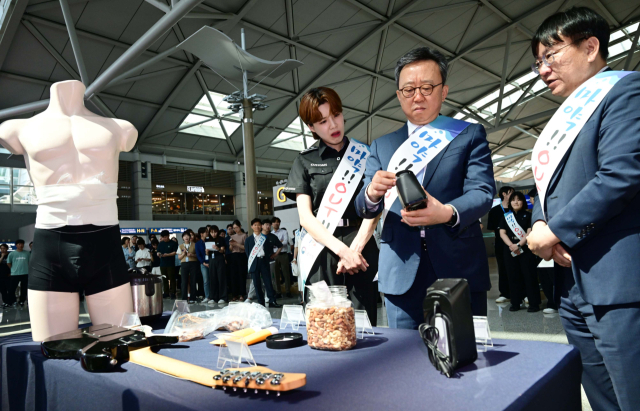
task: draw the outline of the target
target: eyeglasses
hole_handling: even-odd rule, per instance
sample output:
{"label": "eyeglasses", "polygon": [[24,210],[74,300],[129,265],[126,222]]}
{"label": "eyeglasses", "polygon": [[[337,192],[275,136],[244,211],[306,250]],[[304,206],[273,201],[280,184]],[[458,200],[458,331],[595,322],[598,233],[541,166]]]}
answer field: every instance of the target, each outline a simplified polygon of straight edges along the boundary
{"label": "eyeglasses", "polygon": [[425,85],[418,87],[406,87],[399,90],[405,98],[412,98],[415,94],[416,89],[420,89],[420,93],[425,97],[430,96],[433,92],[434,88],[443,84],[444,83],[440,83],[435,85]]}
{"label": "eyeglasses", "polygon": [[531,66],[532,71],[537,75],[540,74],[539,70],[543,62],[548,68],[553,63],[555,59],[555,55],[565,48],[582,41],[586,39],[586,37],[583,37],[556,50],[548,53],[543,56],[542,61],[536,60]]}

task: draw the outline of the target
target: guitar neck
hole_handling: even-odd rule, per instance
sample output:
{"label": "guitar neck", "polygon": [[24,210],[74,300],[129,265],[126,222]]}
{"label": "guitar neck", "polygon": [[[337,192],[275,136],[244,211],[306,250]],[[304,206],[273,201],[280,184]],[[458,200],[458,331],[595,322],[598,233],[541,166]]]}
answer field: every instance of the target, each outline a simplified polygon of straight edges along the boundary
{"label": "guitar neck", "polygon": [[[288,373],[283,373],[283,376],[277,385],[273,385],[268,381],[263,384],[258,384],[254,378],[246,385],[244,377],[239,381],[234,383],[233,377],[226,381],[219,377],[215,378],[213,377],[224,375],[219,372],[160,355],[152,352],[150,347],[146,347],[140,349],[131,351],[129,362],[153,369],[166,374],[191,381],[205,386],[214,387],[218,386],[257,390],[280,391],[289,391],[306,385],[306,374]],[[234,371],[277,374],[265,367],[247,367],[245,368],[228,369]]]}

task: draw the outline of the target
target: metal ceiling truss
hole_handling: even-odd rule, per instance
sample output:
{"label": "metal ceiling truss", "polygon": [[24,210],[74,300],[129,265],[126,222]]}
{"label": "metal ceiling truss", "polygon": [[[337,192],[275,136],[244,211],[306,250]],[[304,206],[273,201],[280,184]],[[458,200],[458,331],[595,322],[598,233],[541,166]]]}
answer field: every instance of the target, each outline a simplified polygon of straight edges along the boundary
{"label": "metal ceiling truss", "polygon": [[[172,11],[161,18],[117,59],[90,84],[86,86],[85,96],[85,100],[89,100],[93,99],[95,95],[101,91],[119,74],[123,71],[124,67],[141,55],[145,50],[166,33],[166,30],[173,26],[187,13],[203,0],[182,0]],[[49,104],[49,100],[47,99],[3,110],[0,110],[0,119],[29,113],[46,109]]]}
{"label": "metal ceiling truss", "polygon": [[[424,0],[416,0],[409,3],[403,7],[384,22],[378,25],[376,28],[360,39],[327,68],[322,71],[322,73],[308,83],[300,92],[269,119],[266,126],[270,126],[279,117],[281,113],[288,109],[306,93],[315,84],[319,82],[340,65],[364,44],[374,36],[376,36],[391,25],[405,14]],[[256,133],[256,138],[259,136],[264,129],[262,129]],[[277,136],[269,139],[269,143],[273,141]]]}
{"label": "metal ceiling truss", "polygon": [[[182,18],[192,17],[224,20],[214,24],[218,28],[228,31],[238,24],[271,37],[278,41],[289,45],[294,56],[297,47],[333,62],[328,68],[301,91],[298,78],[294,80],[294,92],[263,84],[260,86],[294,97],[262,126],[256,125],[261,128],[256,137],[265,129],[279,129],[271,125],[284,111],[299,101],[300,97],[313,85],[318,82],[339,65],[364,73],[365,75],[333,83],[335,85],[369,76],[373,78],[369,101],[368,112],[346,107],[344,109],[363,115],[364,119],[359,121],[351,130],[365,121],[369,121],[368,142],[372,138],[370,129],[373,116],[400,124],[405,122],[395,119],[378,115],[395,97],[390,98],[374,110],[375,90],[379,80],[395,83],[395,79],[382,74],[393,69],[380,70],[381,54],[380,48],[384,49],[382,35],[375,70],[370,70],[346,61],[360,45],[379,33],[386,33],[392,27],[423,43],[440,50],[448,56],[451,62],[460,61],[480,72],[501,81],[500,93],[508,97],[509,93],[504,93],[506,61],[503,65],[503,72],[501,76],[463,58],[468,53],[491,50],[505,47],[508,54],[509,43],[481,48],[483,44],[506,31],[517,29],[530,38],[533,33],[520,24],[527,18],[559,0],[549,0],[512,19],[494,5],[488,0],[480,0],[481,5],[476,1],[468,1],[416,11],[412,10],[420,1],[411,2],[396,13],[391,15],[393,1],[392,0],[386,17],[356,0],[343,0],[368,13],[379,21],[367,22],[299,36],[292,30],[288,30],[288,36],[283,36],[242,19],[258,0],[247,0],[238,13],[224,13],[206,4],[197,4],[181,15],[171,26],[177,31],[174,26]],[[455,52],[450,51],[418,34],[398,21],[402,17],[409,17],[458,8],[469,7],[476,4],[476,10]],[[183,84],[193,71],[193,63],[168,56],[176,51],[174,47],[159,54],[145,49],[140,50],[136,48],[135,52],[151,56],[150,59],[120,75],[112,76],[113,72],[120,71],[131,59],[115,67],[109,67],[109,76],[102,75],[91,85],[93,94],[86,97],[92,98],[95,91],[121,84],[167,74],[191,68],[178,85]],[[377,24],[376,28],[361,39],[344,54],[336,57],[301,43],[304,40],[363,28]],[[479,39],[465,48],[461,48],[467,33],[474,22],[474,17],[478,14],[479,6],[486,6],[508,24]],[[532,82],[516,104],[512,105],[506,115],[502,116],[499,110],[495,116],[495,127],[491,128],[486,121],[462,105],[451,100],[455,104],[444,104],[456,111],[470,116],[488,126],[487,132],[495,132],[545,116],[552,110],[505,123],[515,107],[529,100],[523,100],[534,86]],[[77,35],[94,39],[121,48],[130,49],[139,43],[140,39],[132,45],[73,28],[75,40],[71,39],[80,73],[76,76],[83,79],[81,53],[76,53]],[[46,108],[48,101],[41,101],[0,111],[0,118],[5,118]],[[63,16],[65,6],[57,1],[50,1],[27,7],[27,13],[58,7],[63,8]],[[142,70],[161,60],[173,63],[178,66],[150,73],[140,74]],[[64,25],[31,15],[24,15],[24,20],[67,30]],[[187,0],[172,3],[173,9],[164,3],[162,9],[174,15],[176,8],[183,8]],[[633,46],[625,63],[625,67],[630,66],[634,48],[637,46],[639,29],[634,38]],[[453,94],[496,85],[496,83],[475,86],[461,90],[453,90]],[[288,12],[288,27],[293,24],[292,8],[289,0],[285,0]],[[623,26],[638,18],[633,16],[640,7],[629,14]],[[90,0],[60,0],[67,5],[82,3]],[[157,136],[148,136],[152,128],[148,126],[143,132],[143,139]],[[167,104],[162,104],[161,110],[185,110],[172,108]],[[193,7],[198,7],[207,13],[191,13]],[[157,112],[149,125],[154,125],[159,117]],[[210,70],[203,66],[197,72],[196,76],[202,77],[200,70]],[[151,0],[145,0],[157,6],[163,3]],[[228,135],[226,138],[232,152],[234,151]],[[513,45],[528,42],[524,40],[510,43]],[[172,101],[176,89],[167,99]],[[201,3],[202,0],[190,0],[191,3]],[[124,101],[122,97],[109,96],[109,98],[118,98]],[[213,118],[221,120],[217,113]],[[614,25],[621,25],[614,19]],[[104,80],[107,76],[109,79],[106,84]],[[241,148],[236,155],[243,153]],[[122,57],[115,62],[121,63]],[[459,104],[463,109],[453,105]],[[76,78],[73,73],[69,73],[72,77]],[[608,16],[609,21],[614,16]],[[210,97],[204,89],[204,94]],[[102,81],[95,85],[97,80]],[[560,8],[564,7],[566,0]],[[501,105],[502,97],[498,103]],[[100,104],[97,99],[95,104]],[[299,76],[295,73],[294,78]]]}

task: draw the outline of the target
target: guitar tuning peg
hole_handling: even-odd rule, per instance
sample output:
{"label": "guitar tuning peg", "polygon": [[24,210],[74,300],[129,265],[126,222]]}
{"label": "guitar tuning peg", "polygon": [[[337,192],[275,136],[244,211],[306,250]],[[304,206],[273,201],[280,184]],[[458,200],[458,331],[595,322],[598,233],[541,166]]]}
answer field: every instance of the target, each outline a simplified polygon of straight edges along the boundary
{"label": "guitar tuning peg", "polygon": [[226,391],[227,387],[225,386],[223,386],[223,390]]}
{"label": "guitar tuning peg", "polygon": [[277,393],[278,398],[281,394],[280,392],[277,392]]}
{"label": "guitar tuning peg", "polygon": [[266,394],[267,395],[269,395],[269,391],[267,389]]}
{"label": "guitar tuning peg", "polygon": [[235,387],[233,387],[233,391],[236,392],[237,390],[237,388]]}
{"label": "guitar tuning peg", "polygon": [[244,393],[247,393],[247,389],[245,388],[243,389]]}
{"label": "guitar tuning peg", "polygon": [[255,394],[258,394],[258,390],[256,388],[254,391]]}

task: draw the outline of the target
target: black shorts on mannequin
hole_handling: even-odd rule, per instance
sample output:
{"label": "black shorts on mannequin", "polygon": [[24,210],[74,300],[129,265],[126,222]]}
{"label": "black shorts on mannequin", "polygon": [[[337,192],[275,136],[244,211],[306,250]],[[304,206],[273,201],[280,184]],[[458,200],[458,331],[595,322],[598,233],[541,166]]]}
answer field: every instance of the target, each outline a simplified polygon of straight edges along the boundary
{"label": "black shorts on mannequin", "polygon": [[52,229],[36,229],[34,235],[34,244],[43,244],[32,251],[29,270],[28,288],[32,290],[60,292],[79,292],[83,290],[85,295],[92,295],[118,287],[129,282],[128,268],[122,251],[119,225],[110,226],[81,225],[77,226],[68,226]]}

